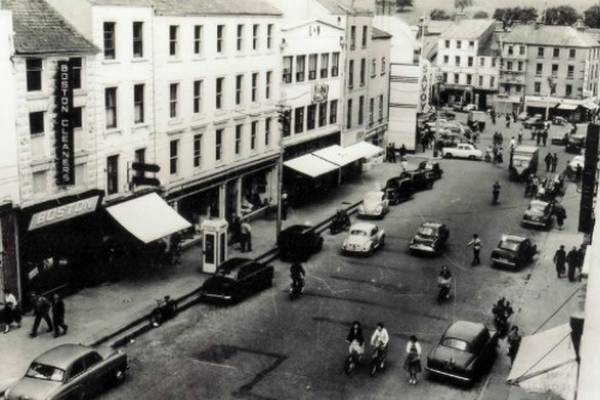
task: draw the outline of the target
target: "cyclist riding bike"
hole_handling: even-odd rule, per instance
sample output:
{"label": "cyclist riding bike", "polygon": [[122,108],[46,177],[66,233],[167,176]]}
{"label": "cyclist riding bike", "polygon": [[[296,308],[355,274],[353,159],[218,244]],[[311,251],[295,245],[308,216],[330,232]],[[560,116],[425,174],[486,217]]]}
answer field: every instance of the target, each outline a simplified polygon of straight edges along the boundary
{"label": "cyclist riding bike", "polygon": [[374,331],[370,341],[371,346],[375,348],[376,351],[380,351],[380,358],[381,362],[379,367],[383,369],[385,360],[387,354],[387,350],[389,342],[389,335],[383,323],[379,322],[376,327],[375,331]]}

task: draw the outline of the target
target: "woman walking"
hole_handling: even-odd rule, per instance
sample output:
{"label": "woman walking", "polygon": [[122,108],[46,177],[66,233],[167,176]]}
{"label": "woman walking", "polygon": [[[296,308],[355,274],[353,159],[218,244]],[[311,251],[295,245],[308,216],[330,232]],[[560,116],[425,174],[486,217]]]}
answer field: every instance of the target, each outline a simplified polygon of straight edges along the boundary
{"label": "woman walking", "polygon": [[422,371],[421,362],[421,346],[418,341],[416,336],[412,335],[406,347],[406,351],[407,355],[405,362],[405,368],[409,374],[409,384],[417,384],[417,374]]}

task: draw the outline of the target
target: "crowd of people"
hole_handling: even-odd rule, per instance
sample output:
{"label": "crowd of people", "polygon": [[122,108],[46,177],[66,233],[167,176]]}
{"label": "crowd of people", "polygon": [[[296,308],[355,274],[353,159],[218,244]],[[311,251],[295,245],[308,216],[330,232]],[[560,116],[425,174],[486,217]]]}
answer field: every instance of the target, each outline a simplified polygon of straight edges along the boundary
{"label": "crowd of people", "polygon": [[[68,327],[65,323],[65,306],[62,297],[57,293],[53,294],[50,301],[45,295],[32,292],[30,295],[31,304],[33,312],[34,320],[30,334],[33,339],[37,336],[39,327],[42,320],[46,323],[47,328],[47,332],[54,332],[54,337],[58,337],[67,333]],[[3,308],[0,322],[4,326],[3,333],[7,335],[13,327],[17,329],[21,327],[22,315],[22,309],[15,295],[10,292],[6,292],[4,296],[4,308]]]}

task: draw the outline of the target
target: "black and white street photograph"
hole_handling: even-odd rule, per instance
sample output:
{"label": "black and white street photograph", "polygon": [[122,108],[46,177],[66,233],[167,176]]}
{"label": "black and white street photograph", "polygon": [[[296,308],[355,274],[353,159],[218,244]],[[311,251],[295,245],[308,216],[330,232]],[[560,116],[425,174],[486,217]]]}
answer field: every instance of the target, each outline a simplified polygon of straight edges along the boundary
{"label": "black and white street photograph", "polygon": [[81,0],[0,0],[0,400],[600,400],[600,227],[596,230],[600,143],[600,0]]}

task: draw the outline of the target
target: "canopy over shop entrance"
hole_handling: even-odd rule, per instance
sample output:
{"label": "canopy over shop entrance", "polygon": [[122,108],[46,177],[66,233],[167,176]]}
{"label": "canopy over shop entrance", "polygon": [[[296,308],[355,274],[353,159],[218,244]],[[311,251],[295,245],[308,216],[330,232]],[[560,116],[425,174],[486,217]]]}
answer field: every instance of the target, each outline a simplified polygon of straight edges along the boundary
{"label": "canopy over shop entrance", "polygon": [[106,208],[107,212],[124,228],[141,241],[145,243],[149,243],[162,238],[179,231],[191,227],[190,223],[182,217],[172,208],[156,193],[150,193]]}
{"label": "canopy over shop entrance", "polygon": [[312,154],[306,154],[304,155],[285,162],[284,165],[294,170],[310,177],[315,178],[338,169],[338,165],[329,162]]}

